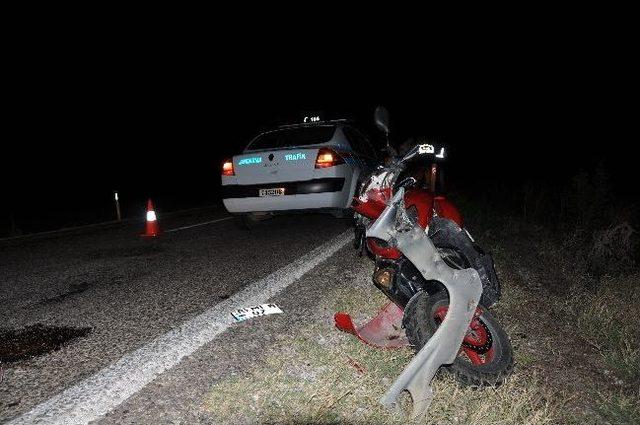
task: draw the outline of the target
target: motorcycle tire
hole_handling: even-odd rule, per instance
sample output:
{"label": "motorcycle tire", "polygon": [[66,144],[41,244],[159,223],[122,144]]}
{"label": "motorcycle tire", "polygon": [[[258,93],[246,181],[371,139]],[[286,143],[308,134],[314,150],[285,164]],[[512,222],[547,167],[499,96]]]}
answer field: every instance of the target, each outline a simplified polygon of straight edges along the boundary
{"label": "motorcycle tire", "polygon": [[491,254],[484,252],[481,247],[471,240],[469,236],[452,221],[438,217],[432,220],[429,229],[429,236],[445,261],[450,267],[458,269],[473,268],[477,271],[482,281],[483,289],[481,304],[490,308],[497,303],[501,295],[501,286],[495,268]]}
{"label": "motorcycle tire", "polygon": [[[508,337],[493,315],[483,305],[477,305],[481,310],[481,314],[474,318],[466,335],[457,357],[451,365],[447,365],[444,369],[453,374],[456,379],[464,385],[475,387],[500,386],[513,371],[513,351]],[[406,335],[416,352],[420,350],[434,334],[445,316],[449,303],[448,295],[445,290],[432,295],[422,291],[415,294],[405,307],[404,312],[403,324]]]}

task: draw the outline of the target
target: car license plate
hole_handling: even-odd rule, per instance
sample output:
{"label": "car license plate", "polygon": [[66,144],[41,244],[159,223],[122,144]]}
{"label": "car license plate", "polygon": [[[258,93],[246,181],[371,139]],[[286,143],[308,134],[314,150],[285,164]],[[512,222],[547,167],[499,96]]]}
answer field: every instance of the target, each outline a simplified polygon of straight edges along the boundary
{"label": "car license plate", "polygon": [[259,189],[259,196],[261,197],[274,196],[281,196],[285,195],[285,188],[270,188],[266,189]]}

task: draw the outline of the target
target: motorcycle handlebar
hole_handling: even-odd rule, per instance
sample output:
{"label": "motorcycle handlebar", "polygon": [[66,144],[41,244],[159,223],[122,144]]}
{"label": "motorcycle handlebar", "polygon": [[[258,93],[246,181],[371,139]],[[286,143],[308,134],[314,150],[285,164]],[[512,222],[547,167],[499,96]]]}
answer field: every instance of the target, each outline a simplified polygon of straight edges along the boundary
{"label": "motorcycle handlebar", "polygon": [[413,177],[408,177],[404,179],[396,186],[403,188],[411,187],[416,185],[417,184],[417,180]]}

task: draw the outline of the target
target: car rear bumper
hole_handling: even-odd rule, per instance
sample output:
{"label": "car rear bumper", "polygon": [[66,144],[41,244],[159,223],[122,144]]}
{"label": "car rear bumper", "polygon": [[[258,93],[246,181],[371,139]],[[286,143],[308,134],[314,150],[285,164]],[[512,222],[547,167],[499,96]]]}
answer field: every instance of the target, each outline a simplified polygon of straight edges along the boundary
{"label": "car rear bumper", "polygon": [[341,177],[331,177],[304,181],[272,183],[267,183],[251,185],[222,185],[222,195],[223,199],[254,198],[259,196],[259,189],[285,188],[285,198],[291,195],[315,194],[331,192],[339,192],[343,190],[345,182],[345,178]]}
{"label": "car rear bumper", "polygon": [[[323,209],[340,209],[348,207],[350,203],[350,184],[345,184],[346,178],[327,178],[296,182],[287,182],[250,185],[222,185],[223,202],[227,210],[232,213],[263,212]],[[285,196],[269,196],[259,197],[259,189],[276,188],[285,187]]]}
{"label": "car rear bumper", "polygon": [[278,211],[308,210],[319,209],[341,209],[346,207],[348,203],[348,193],[346,196],[341,192],[325,192],[327,193],[275,196],[277,197],[257,197],[235,198],[223,199],[224,207],[231,213],[263,212]]}

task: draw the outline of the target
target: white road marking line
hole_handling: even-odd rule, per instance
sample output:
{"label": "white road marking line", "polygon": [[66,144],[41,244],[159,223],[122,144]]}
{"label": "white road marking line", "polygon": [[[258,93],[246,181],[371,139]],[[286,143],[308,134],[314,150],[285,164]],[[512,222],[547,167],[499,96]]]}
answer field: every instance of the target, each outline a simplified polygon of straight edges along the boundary
{"label": "white road marking line", "polygon": [[220,222],[232,219],[234,217],[227,217],[223,218],[209,221],[181,227],[167,230],[166,229],[165,233],[169,233],[188,229],[195,227],[201,226],[218,222]]}
{"label": "white road marking line", "polygon": [[288,265],[249,286],[178,327],[157,338],[139,349],[126,355],[119,360],[90,377],[46,401],[9,423],[13,425],[38,423],[57,424],[84,424],[100,418],[139,391],[161,374],[175,366],[186,356],[190,355],[222,333],[235,322],[230,312],[246,305],[255,305],[264,303],[334,254],[352,240],[353,236],[352,230],[348,230],[309,252]]}

